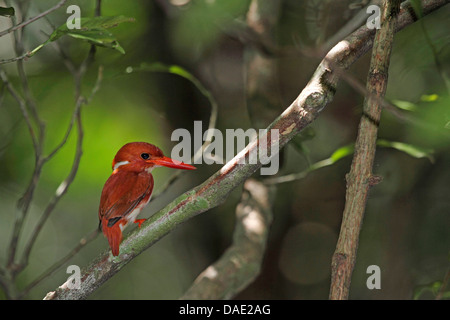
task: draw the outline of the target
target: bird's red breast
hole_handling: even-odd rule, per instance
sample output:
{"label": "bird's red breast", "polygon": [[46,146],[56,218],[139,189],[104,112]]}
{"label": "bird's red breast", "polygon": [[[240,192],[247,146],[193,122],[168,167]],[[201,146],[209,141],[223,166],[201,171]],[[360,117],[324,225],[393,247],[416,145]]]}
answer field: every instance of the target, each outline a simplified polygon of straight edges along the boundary
{"label": "bird's red breast", "polygon": [[113,168],[113,172],[104,185],[100,201],[99,213],[100,226],[108,241],[114,256],[119,255],[119,247],[122,240],[122,231],[130,222],[136,222],[140,225],[145,219],[136,219],[142,208],[144,208],[150,200],[154,185],[154,181],[151,172],[155,167],[162,166],[174,168],[192,170],[196,167],[176,161],[164,156],[163,152],[157,147],[151,144],[143,142],[133,142],[125,145],[119,150],[114,159],[112,164]]}

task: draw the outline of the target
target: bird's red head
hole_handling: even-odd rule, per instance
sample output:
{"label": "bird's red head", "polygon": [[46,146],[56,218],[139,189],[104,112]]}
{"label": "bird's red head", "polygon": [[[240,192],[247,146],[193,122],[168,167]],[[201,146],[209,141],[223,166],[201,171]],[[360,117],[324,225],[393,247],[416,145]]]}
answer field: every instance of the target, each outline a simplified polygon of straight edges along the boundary
{"label": "bird's red head", "polygon": [[154,167],[163,166],[173,168],[190,170],[197,169],[193,166],[177,161],[165,156],[159,148],[151,144],[144,142],[133,142],[124,145],[117,153],[113,161],[112,166],[114,171],[119,170],[140,171],[147,169],[151,169]]}

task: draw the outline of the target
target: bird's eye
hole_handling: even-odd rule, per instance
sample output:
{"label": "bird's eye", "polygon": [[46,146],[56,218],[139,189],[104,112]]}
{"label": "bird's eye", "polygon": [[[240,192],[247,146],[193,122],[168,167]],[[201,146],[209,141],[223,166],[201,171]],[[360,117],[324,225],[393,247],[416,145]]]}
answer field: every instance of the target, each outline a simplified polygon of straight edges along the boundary
{"label": "bird's eye", "polygon": [[146,160],[151,156],[147,153],[142,153],[141,156],[142,159]]}

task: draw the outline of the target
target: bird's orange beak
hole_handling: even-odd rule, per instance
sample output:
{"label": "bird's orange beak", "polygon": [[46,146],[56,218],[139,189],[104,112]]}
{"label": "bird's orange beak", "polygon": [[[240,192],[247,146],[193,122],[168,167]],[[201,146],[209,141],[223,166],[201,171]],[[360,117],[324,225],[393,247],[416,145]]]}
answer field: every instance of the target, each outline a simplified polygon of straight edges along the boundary
{"label": "bird's orange beak", "polygon": [[165,156],[160,158],[155,159],[147,160],[148,163],[151,163],[158,166],[164,166],[166,167],[179,169],[192,170],[196,169],[197,168],[193,166],[170,158]]}

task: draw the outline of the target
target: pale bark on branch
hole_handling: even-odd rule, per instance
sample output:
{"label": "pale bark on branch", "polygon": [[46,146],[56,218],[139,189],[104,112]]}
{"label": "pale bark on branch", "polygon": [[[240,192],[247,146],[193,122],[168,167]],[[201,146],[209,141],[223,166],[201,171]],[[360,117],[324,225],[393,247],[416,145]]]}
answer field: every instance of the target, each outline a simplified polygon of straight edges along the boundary
{"label": "pale bark on branch", "polygon": [[[266,154],[271,154],[270,150],[277,147],[282,148],[299,132],[314,121],[320,113],[333,99],[340,73],[347,68],[371,48],[375,32],[363,26],[348,37],[337,44],[326,56],[320,64],[310,81],[295,100],[267,129],[279,129],[279,139],[272,139],[269,130],[267,135],[248,144],[245,149],[238,154],[205,182],[180,196],[150,218],[143,224],[141,228],[129,234],[124,240],[121,246],[121,254],[113,258],[108,249],[89,265],[82,269],[81,284],[81,289],[69,289],[66,283],[46,295],[45,299],[82,299],[86,298],[137,256],[182,223],[199,214],[218,206],[224,202],[232,190],[242,183],[261,167],[262,163],[258,160],[256,164],[250,164],[243,160],[248,158],[250,154],[259,148],[267,148]],[[422,2],[424,16],[450,2],[450,0],[428,0]],[[397,22],[397,31],[414,22],[415,19],[410,10],[402,9]],[[261,143],[266,138],[267,144]]]}

